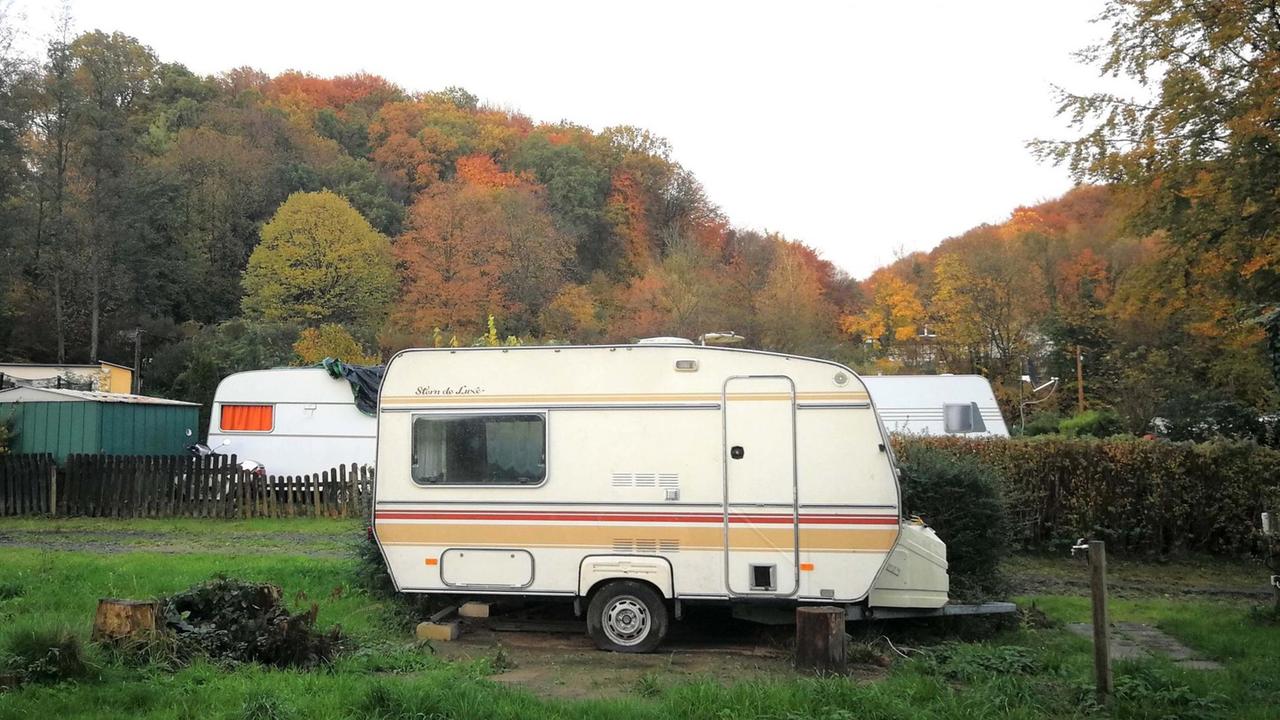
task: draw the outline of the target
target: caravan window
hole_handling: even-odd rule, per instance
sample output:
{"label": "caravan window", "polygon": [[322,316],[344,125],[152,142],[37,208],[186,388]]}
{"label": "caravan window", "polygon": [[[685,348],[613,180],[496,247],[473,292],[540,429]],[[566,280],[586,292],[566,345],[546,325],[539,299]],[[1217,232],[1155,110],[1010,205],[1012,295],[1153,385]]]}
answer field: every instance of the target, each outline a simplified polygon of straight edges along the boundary
{"label": "caravan window", "polygon": [[273,427],[273,405],[264,405],[222,404],[220,414],[220,430],[225,431],[252,432],[270,432]]}
{"label": "caravan window", "polygon": [[977,403],[946,403],[944,407],[944,425],[946,433],[957,433],[986,432],[986,427]]}
{"label": "caravan window", "polygon": [[546,443],[545,418],[540,415],[513,415],[419,416],[413,420],[412,477],[418,484],[509,485],[536,485],[542,483],[546,474]]}

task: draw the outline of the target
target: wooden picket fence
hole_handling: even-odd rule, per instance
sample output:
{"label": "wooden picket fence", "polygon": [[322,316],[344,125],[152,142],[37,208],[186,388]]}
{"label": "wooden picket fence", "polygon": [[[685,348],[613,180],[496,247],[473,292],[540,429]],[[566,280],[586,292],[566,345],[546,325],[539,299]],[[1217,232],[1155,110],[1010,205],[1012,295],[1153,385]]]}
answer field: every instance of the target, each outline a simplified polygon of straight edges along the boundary
{"label": "wooden picket fence", "polygon": [[57,502],[51,490],[56,484],[57,467],[52,456],[48,454],[33,454],[11,455],[0,455],[0,516],[48,514]]}
{"label": "wooden picket fence", "polygon": [[[342,466],[310,476],[263,476],[240,470],[235,456],[214,455],[201,458],[184,456],[120,456],[85,454],[69,456],[59,472],[49,456],[0,456],[0,515],[47,514],[69,516],[134,518],[147,517],[253,518],[258,517],[362,517],[371,503],[374,477],[373,468],[358,465]],[[7,474],[10,461],[17,470]]]}

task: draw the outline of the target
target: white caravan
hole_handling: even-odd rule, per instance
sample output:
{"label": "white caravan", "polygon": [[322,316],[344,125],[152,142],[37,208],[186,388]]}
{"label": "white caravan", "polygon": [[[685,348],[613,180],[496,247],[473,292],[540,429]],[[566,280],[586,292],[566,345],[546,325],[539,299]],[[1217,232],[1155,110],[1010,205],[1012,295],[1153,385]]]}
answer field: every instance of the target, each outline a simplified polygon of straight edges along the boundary
{"label": "white caravan", "polygon": [[885,427],[892,433],[934,435],[1009,436],[1009,432],[988,380],[978,375],[867,375],[862,377]]}
{"label": "white caravan", "polygon": [[207,444],[215,453],[236,455],[241,460],[252,460],[262,465],[268,474],[278,476],[296,476],[319,473],[342,465],[373,464],[376,445],[376,419],[357,410],[350,383],[345,380],[332,378],[323,368],[278,368],[236,373],[223,379],[216,390],[211,413]]}
{"label": "white caravan", "polygon": [[834,363],[780,354],[673,343],[620,346],[427,349],[402,351],[389,363],[380,393],[374,533],[398,590],[408,592],[559,597],[573,601],[600,648],[641,653],[655,648],[686,602],[708,601],[763,605],[838,604],[860,613],[882,608],[939,609],[948,601],[946,548],[928,527],[901,518],[899,487],[890,447],[862,381],[848,368]]}

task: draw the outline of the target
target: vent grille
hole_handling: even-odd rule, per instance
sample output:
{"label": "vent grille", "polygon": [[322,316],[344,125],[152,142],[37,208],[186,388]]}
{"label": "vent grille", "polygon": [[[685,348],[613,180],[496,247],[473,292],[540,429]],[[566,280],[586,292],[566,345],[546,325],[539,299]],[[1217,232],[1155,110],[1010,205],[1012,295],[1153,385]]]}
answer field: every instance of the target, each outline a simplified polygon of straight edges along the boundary
{"label": "vent grille", "polygon": [[663,473],[641,472],[635,473],[615,472],[610,475],[610,483],[612,487],[624,487],[651,488],[655,487],[671,489],[679,487],[679,473]]}
{"label": "vent grille", "polygon": [[615,538],[612,544],[614,552],[620,554],[643,554],[650,555],[660,553],[672,553],[679,552],[680,544],[677,539],[661,539],[643,538],[639,539],[625,538]]}

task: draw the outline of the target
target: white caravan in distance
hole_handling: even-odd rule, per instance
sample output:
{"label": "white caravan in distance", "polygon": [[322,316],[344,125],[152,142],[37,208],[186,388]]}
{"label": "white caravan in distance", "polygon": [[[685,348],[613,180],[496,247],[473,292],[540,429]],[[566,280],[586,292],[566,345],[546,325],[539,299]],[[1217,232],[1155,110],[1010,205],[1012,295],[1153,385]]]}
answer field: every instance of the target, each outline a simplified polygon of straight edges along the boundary
{"label": "white caravan in distance", "polygon": [[425,349],[401,351],[387,366],[379,398],[374,534],[400,592],[537,596],[573,601],[599,648],[629,652],[651,652],[687,602],[716,602],[751,607],[815,604],[844,606],[850,615],[917,611],[942,613],[948,598],[946,547],[923,523],[903,519],[897,475],[889,442],[862,381],[848,368],[832,362],[766,352],[697,346],[684,342],[618,346]]}
{"label": "white caravan in distance", "polygon": [[861,375],[883,424],[890,432],[923,435],[959,435],[1009,437],[1009,432],[988,380],[978,375]]}
{"label": "white caravan in distance", "polygon": [[320,473],[342,465],[372,465],[376,447],[376,419],[357,410],[350,382],[330,376],[324,368],[304,368],[279,368],[235,373],[222,380],[216,391],[211,413],[207,444],[216,453],[236,456],[241,460],[252,460],[263,466],[265,473],[275,476],[297,476]]}

